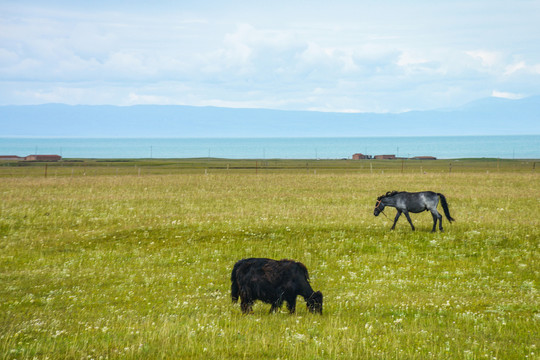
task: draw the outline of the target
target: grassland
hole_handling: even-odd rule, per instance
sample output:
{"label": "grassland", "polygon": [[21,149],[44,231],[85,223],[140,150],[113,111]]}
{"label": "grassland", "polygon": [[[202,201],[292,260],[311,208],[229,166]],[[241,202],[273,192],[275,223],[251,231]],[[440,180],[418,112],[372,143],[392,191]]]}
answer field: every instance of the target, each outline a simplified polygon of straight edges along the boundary
{"label": "grassland", "polygon": [[[41,163],[0,165],[0,359],[215,359],[256,358],[283,359],[539,359],[540,348],[539,239],[540,182],[533,161],[470,160],[425,162],[281,161],[195,159],[189,160],[74,161],[47,165]],[[310,271],[312,287],[325,295],[323,316],[309,314],[299,299],[296,316],[285,311],[268,315],[269,305],[257,303],[251,316],[242,315],[238,306],[230,303],[230,270],[238,259],[251,256],[302,260]],[[372,213],[377,195],[393,190],[434,190],[446,194],[455,223],[444,222],[445,233],[430,233],[432,219],[428,212],[411,216],[418,230],[413,233],[404,218],[399,220],[396,231],[390,232],[391,220]],[[392,219],[394,210],[385,211]]]}

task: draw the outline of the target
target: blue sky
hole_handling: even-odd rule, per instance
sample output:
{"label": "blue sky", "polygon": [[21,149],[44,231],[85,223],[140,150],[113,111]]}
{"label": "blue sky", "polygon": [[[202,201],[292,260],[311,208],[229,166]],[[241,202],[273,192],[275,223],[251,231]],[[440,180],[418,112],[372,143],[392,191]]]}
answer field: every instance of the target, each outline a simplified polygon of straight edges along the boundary
{"label": "blue sky", "polygon": [[102,105],[166,104],[350,112],[396,112],[454,107],[485,97],[520,98],[540,94],[540,1],[459,0],[455,1],[292,1],[209,1],[62,1],[1,0],[0,5],[0,105],[56,103]]}

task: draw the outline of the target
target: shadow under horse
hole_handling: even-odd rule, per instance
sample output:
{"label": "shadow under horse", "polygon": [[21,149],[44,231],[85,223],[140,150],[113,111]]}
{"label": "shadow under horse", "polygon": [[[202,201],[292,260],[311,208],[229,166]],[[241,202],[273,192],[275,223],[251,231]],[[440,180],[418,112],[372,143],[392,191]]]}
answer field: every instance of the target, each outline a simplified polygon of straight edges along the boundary
{"label": "shadow under horse", "polygon": [[402,213],[404,213],[414,232],[414,226],[408,213],[419,213],[425,211],[430,211],[434,220],[432,232],[435,232],[437,221],[439,221],[439,230],[443,232],[442,221],[442,215],[437,211],[437,207],[440,200],[445,215],[449,222],[455,221],[450,215],[448,204],[444,195],[433,191],[413,192],[404,192],[392,191],[378,197],[373,214],[377,216],[388,206],[396,208],[397,212],[391,229],[394,230],[397,222]]}

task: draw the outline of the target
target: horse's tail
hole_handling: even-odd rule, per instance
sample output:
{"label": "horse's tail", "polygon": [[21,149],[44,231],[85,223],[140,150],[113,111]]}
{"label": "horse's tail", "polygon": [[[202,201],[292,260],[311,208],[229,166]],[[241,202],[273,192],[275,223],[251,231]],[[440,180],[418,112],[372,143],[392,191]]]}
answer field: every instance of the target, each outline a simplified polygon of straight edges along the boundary
{"label": "horse's tail", "polygon": [[239,296],[239,288],[236,274],[238,269],[238,262],[233,268],[231,275],[231,283],[232,281],[231,290],[231,298],[233,303],[237,303]]}
{"label": "horse's tail", "polygon": [[449,222],[455,221],[456,220],[452,218],[450,214],[448,204],[444,195],[440,193],[437,193],[437,194],[440,198],[441,202],[445,215]]}

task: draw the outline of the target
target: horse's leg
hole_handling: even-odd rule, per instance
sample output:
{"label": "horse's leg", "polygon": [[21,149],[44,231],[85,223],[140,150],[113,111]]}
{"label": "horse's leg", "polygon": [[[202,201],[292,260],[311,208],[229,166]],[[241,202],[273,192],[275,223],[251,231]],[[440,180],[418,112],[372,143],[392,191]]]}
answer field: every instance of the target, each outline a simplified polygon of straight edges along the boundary
{"label": "horse's leg", "polygon": [[432,232],[434,232],[436,231],[436,227],[437,219],[439,222],[439,229],[442,233],[443,229],[442,224],[442,215],[438,212],[436,208],[432,210],[430,210],[432,214],[434,222]]}
{"label": "horse's leg", "polygon": [[433,224],[432,233],[436,231],[436,226],[438,218],[433,212],[431,212],[433,219],[434,223]]}
{"label": "horse's leg", "polygon": [[391,228],[391,230],[394,230],[395,228],[395,226],[402,212],[402,211],[398,209],[397,212],[396,216],[395,217],[394,222]]}
{"label": "horse's leg", "polygon": [[415,228],[409,215],[408,211],[404,211],[404,213],[407,219],[410,224],[413,231],[415,231]]}

